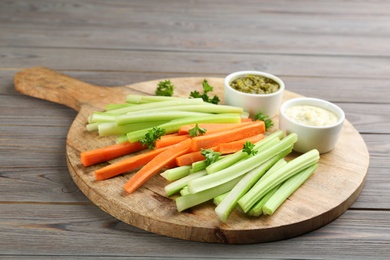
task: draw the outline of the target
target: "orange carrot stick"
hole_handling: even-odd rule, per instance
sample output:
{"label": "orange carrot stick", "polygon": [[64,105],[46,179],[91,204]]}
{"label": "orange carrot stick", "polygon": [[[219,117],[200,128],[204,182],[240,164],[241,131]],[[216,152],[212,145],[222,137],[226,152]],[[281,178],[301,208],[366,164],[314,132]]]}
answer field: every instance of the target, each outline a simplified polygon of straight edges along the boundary
{"label": "orange carrot stick", "polygon": [[133,170],[145,165],[155,157],[169,148],[165,147],[163,148],[151,150],[145,153],[140,154],[124,159],[95,171],[95,176],[96,180],[102,180],[110,178],[126,172],[132,170]]}
{"label": "orange carrot stick", "polygon": [[192,163],[206,159],[205,158],[201,153],[201,151],[194,151],[196,152],[192,152],[184,154],[176,158],[176,162],[178,166],[192,165]]}
{"label": "orange carrot stick", "polygon": [[201,148],[206,149],[216,146],[221,143],[226,142],[230,142],[242,139],[251,136],[263,133],[265,132],[265,126],[263,121],[255,121],[255,122],[243,125],[234,129],[228,130],[206,135],[199,136],[192,138],[192,144],[191,151],[197,151],[201,149]]}
{"label": "orange carrot stick", "polygon": [[222,154],[228,154],[236,152],[243,149],[243,147],[247,140],[248,141],[254,143],[255,143],[263,139],[264,138],[264,134],[259,134],[253,136],[235,141],[227,143],[222,143],[217,146],[214,150],[214,151],[219,152]]}
{"label": "orange carrot stick", "polygon": [[[232,123],[202,123],[198,124],[199,129],[200,128],[204,128],[207,130],[206,134],[210,134],[213,133],[227,130],[236,128],[247,124],[253,122],[251,121],[252,122]],[[179,135],[187,135],[189,134],[189,130],[195,127],[195,124],[181,126],[178,132]]]}
{"label": "orange carrot stick", "polygon": [[[135,175],[132,176],[124,186],[125,191],[129,193],[133,192],[163,168],[170,163],[177,157],[185,153],[190,149],[192,141],[191,139],[187,139],[183,141],[174,145],[170,146],[164,151],[155,157],[138,171]],[[159,149],[164,149],[163,147]]]}
{"label": "orange carrot stick", "polygon": [[83,152],[80,155],[80,160],[84,166],[89,166],[95,164],[113,159],[124,155],[139,151],[146,148],[139,142],[129,143],[131,142],[123,142],[125,143],[116,144],[96,149]]}
{"label": "orange carrot stick", "polygon": [[189,136],[183,135],[165,135],[167,136],[162,136],[161,139],[157,140],[155,143],[155,148],[160,148],[173,145],[174,144],[176,144],[189,138]]}

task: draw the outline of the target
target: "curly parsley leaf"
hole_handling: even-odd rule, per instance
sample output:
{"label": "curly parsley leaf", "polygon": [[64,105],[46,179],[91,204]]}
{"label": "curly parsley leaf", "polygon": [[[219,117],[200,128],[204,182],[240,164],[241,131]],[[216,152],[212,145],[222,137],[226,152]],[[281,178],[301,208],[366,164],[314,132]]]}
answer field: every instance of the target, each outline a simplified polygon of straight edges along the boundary
{"label": "curly parsley leaf", "polygon": [[247,153],[249,155],[253,155],[257,154],[258,151],[254,150],[253,151],[254,146],[255,145],[251,142],[248,141],[244,144],[243,149],[242,151]]}
{"label": "curly parsley leaf", "polygon": [[218,104],[220,101],[220,99],[215,95],[214,97],[210,98],[208,95],[208,93],[213,91],[213,87],[210,85],[206,79],[204,79],[202,83],[203,90],[203,94],[202,94],[198,91],[193,91],[190,93],[190,97],[195,98],[201,98],[206,102],[214,104]]}
{"label": "curly parsley leaf", "polygon": [[146,133],[144,138],[140,139],[139,141],[140,141],[142,145],[147,145],[149,149],[154,149],[155,145],[155,142],[161,138],[161,136],[165,135],[165,129],[160,128],[156,127],[154,127]]}
{"label": "curly parsley leaf", "polygon": [[211,149],[205,150],[207,149],[201,149],[201,153],[206,159],[205,161],[207,166],[217,161],[222,153],[216,152]]}
{"label": "curly parsley leaf", "polygon": [[198,125],[198,123],[196,123],[195,127],[191,129],[189,129],[189,135],[192,137],[198,136],[206,133],[207,131],[208,130],[204,128],[200,128]]}
{"label": "curly parsley leaf", "polygon": [[260,112],[256,114],[255,113],[254,120],[259,120],[264,122],[265,123],[265,127],[266,131],[275,124],[273,122],[269,117],[269,116],[263,114],[263,113]]}
{"label": "curly parsley leaf", "polygon": [[175,86],[172,84],[170,80],[164,80],[166,81],[161,81],[159,82],[157,87],[155,93],[157,96],[172,96],[174,91]]}

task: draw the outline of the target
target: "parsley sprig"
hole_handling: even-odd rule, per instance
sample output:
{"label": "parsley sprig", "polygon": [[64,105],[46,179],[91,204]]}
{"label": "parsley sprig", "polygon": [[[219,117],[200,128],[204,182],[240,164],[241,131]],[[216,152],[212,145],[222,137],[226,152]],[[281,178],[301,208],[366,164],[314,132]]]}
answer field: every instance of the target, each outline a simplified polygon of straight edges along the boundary
{"label": "parsley sprig", "polygon": [[154,127],[148,131],[145,135],[145,137],[140,139],[139,141],[140,141],[142,145],[147,145],[149,149],[153,150],[155,146],[155,142],[161,138],[161,136],[165,135],[165,129],[160,128],[156,127]]}
{"label": "parsley sprig", "polygon": [[161,81],[159,82],[157,87],[155,93],[157,96],[173,96],[174,89],[175,87],[171,82],[170,80],[164,80],[166,81]]}
{"label": "parsley sprig", "polygon": [[253,155],[257,154],[258,151],[253,149],[254,148],[254,144],[252,142],[246,141],[246,142],[243,147],[243,150],[242,151],[247,153],[249,155]]}
{"label": "parsley sprig", "polygon": [[202,94],[198,91],[193,91],[190,93],[190,97],[195,98],[201,98],[206,102],[214,104],[218,104],[220,101],[220,99],[215,95],[211,99],[208,95],[210,91],[211,92],[213,91],[213,87],[210,85],[206,79],[204,79],[202,83],[203,90],[203,94]]}
{"label": "parsley sprig", "polygon": [[259,120],[264,122],[265,123],[265,127],[266,131],[275,124],[273,122],[269,117],[269,116],[263,114],[263,113],[260,112],[256,114],[255,113],[254,120]]}
{"label": "parsley sprig", "polygon": [[189,134],[191,137],[195,137],[206,133],[207,131],[207,129],[205,128],[201,128],[197,125],[199,124],[197,122],[195,126],[196,127],[189,129]]}
{"label": "parsley sprig", "polygon": [[201,154],[206,158],[205,162],[207,166],[217,161],[218,160],[221,153],[213,151],[212,149],[201,149]]}

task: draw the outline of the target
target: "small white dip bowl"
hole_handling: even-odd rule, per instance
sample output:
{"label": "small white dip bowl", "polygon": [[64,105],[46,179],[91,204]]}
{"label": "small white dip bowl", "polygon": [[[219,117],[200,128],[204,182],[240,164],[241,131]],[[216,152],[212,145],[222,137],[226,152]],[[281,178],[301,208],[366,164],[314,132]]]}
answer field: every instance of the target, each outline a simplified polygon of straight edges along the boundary
{"label": "small white dip bowl", "polygon": [[[282,100],[283,94],[285,87],[284,82],[279,78],[271,74],[263,72],[257,71],[240,71],[232,73],[225,77],[224,82],[224,98],[226,104],[234,106],[241,107],[253,117],[255,114],[260,112],[270,117],[271,118],[275,116],[279,110],[280,105]],[[279,90],[273,93],[267,94],[253,94],[241,92],[231,87],[230,84],[233,81],[238,78],[244,77],[247,75],[258,75],[269,78],[273,80],[279,84]]]}
{"label": "small white dip bowl", "polygon": [[[295,98],[285,101],[280,108],[279,119],[279,129],[283,130],[285,134],[296,133],[298,136],[298,140],[295,144],[293,149],[298,152],[303,153],[316,148],[321,153],[325,153],[331,151],[335,146],[341,131],[345,117],[343,110],[334,104],[324,100],[313,98],[304,98]],[[337,119],[332,124],[318,126],[308,125],[293,119],[291,115],[288,115],[286,111],[290,108],[293,107],[297,108],[297,106],[308,106],[322,109],[335,115]],[[321,117],[317,114],[309,114],[315,117]],[[325,112],[325,119],[327,114]]]}

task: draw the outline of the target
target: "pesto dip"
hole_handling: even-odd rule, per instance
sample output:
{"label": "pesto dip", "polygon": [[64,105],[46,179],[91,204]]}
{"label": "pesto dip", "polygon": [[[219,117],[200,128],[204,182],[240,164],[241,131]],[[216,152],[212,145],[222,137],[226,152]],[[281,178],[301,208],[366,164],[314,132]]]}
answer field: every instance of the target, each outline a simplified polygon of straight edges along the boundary
{"label": "pesto dip", "polygon": [[236,90],[242,92],[252,94],[270,94],[275,92],[279,90],[280,87],[278,83],[272,79],[259,75],[246,75],[245,77],[241,77],[234,80],[230,83],[230,86]]}

